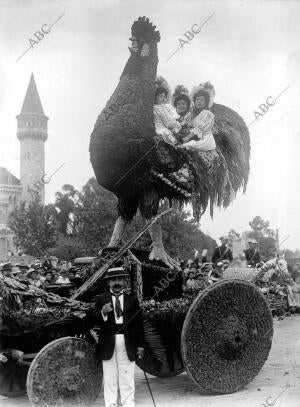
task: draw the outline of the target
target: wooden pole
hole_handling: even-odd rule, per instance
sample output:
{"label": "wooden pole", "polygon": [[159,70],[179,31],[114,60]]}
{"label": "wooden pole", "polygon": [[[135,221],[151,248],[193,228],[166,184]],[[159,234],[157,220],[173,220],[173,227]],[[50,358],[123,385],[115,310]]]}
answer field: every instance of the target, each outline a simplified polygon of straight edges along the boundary
{"label": "wooden pole", "polygon": [[80,286],[72,296],[71,299],[75,300],[79,298],[93,287],[94,287],[99,280],[103,277],[106,272],[115,262],[119,260],[124,253],[153,225],[157,220],[166,214],[173,210],[173,208],[169,208],[169,209],[159,214],[148,222],[146,224],[140,231],[135,234],[132,239],[125,243],[114,255],[81,286]]}

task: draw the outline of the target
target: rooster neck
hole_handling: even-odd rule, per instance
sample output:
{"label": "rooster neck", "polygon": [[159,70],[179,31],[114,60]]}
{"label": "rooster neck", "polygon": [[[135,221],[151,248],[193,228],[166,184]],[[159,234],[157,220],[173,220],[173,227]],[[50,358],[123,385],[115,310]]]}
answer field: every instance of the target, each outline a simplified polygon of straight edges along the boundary
{"label": "rooster neck", "polygon": [[129,58],[125,66],[122,74],[119,80],[122,80],[125,76],[129,76],[131,79],[135,76],[140,79],[141,78],[145,80],[153,80],[154,84],[157,72],[158,59],[157,50],[157,46],[154,51],[153,49],[152,54],[146,58],[142,58],[138,55],[133,54]]}

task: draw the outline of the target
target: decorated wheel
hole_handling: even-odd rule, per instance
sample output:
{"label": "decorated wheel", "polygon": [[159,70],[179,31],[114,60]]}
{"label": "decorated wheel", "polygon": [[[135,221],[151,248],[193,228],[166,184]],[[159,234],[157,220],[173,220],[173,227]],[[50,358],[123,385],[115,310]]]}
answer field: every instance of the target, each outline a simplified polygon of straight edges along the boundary
{"label": "decorated wheel", "polygon": [[0,395],[10,397],[16,397],[24,395],[26,392],[26,379],[28,371],[29,365],[18,360],[11,358],[9,355],[5,363],[0,362]]}
{"label": "decorated wheel", "polygon": [[102,379],[102,369],[100,361],[96,359],[96,355],[95,348],[86,341],[80,338],[67,337],[58,339],[48,344],[37,354],[30,367],[27,379],[27,391],[29,399],[33,405],[38,406],[84,406],[92,404],[96,399],[101,389]]}
{"label": "decorated wheel", "polygon": [[187,373],[196,383],[202,392],[216,394],[232,393],[242,388],[254,379],[261,369],[268,357],[272,342],[273,330],[273,323],[272,316],[266,301],[258,289],[250,283],[242,280],[222,280],[202,292],[194,301],[187,314],[182,331],[182,356]]}
{"label": "decorated wheel", "polygon": [[145,337],[145,353],[143,358],[135,362],[144,371],[154,376],[161,377],[170,377],[178,375],[185,370],[181,355],[181,331],[185,316],[184,314],[176,316],[176,318],[170,318],[170,316],[164,316],[162,312],[155,315],[145,315],[143,320]]}

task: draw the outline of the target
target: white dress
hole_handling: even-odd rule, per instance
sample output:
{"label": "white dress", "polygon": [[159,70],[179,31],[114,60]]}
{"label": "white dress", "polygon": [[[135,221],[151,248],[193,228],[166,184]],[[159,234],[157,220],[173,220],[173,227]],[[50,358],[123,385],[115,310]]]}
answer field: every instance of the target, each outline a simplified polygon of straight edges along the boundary
{"label": "white dress", "polygon": [[199,140],[192,140],[182,145],[186,148],[195,151],[210,151],[216,149],[216,145],[212,130],[214,122],[214,114],[208,110],[202,110],[192,121],[192,126],[191,133],[193,133],[197,136]]}
{"label": "white dress", "polygon": [[178,133],[181,129],[181,125],[177,120],[180,116],[176,112],[175,108],[170,104],[162,104],[158,105],[154,105],[153,111],[154,115],[154,121],[156,133],[157,135],[161,136],[164,141],[170,144],[175,144],[177,141],[173,134],[174,133]]}

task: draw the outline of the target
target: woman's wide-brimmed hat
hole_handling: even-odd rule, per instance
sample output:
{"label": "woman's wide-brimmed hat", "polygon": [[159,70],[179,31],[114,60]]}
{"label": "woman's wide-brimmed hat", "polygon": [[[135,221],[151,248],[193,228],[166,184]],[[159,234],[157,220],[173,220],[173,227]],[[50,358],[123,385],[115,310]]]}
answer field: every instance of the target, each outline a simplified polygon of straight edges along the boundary
{"label": "woman's wide-brimmed hat", "polygon": [[169,103],[170,101],[171,91],[170,87],[168,83],[162,76],[158,76],[155,82],[155,97],[159,94],[163,93],[165,94],[168,101]]}
{"label": "woman's wide-brimmed hat", "polygon": [[104,278],[107,279],[109,279],[117,277],[129,277],[129,276],[128,272],[123,268],[125,267],[116,267],[108,269],[107,273]]}
{"label": "woman's wide-brimmed hat", "polygon": [[193,88],[190,96],[194,103],[197,96],[206,95],[208,99],[208,108],[211,108],[214,102],[215,90],[213,85],[208,81],[209,82],[202,83],[199,85]]}
{"label": "woman's wide-brimmed hat", "polygon": [[189,110],[191,104],[191,100],[190,98],[188,89],[185,86],[181,85],[176,86],[176,87],[172,97],[172,102],[175,107],[177,106],[178,101],[183,100],[187,103],[187,109]]}

